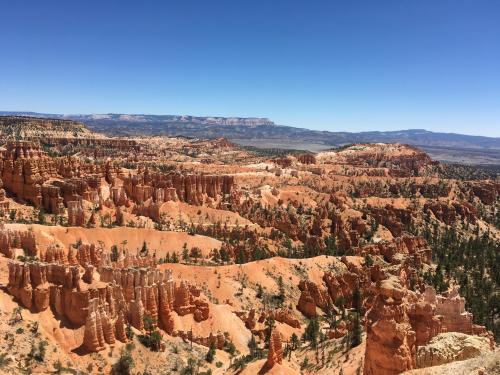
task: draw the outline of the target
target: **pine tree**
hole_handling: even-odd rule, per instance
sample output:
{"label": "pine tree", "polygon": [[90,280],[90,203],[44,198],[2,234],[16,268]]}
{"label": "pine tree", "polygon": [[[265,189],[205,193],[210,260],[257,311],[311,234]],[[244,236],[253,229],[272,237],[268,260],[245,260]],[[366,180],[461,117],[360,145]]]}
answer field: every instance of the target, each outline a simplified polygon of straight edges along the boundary
{"label": "pine tree", "polygon": [[361,305],[361,298],[360,291],[358,287],[356,287],[353,293],[353,306],[354,312],[353,329],[353,333],[351,339],[350,347],[352,348],[358,346],[361,342],[361,325],[360,318],[362,306]]}
{"label": "pine tree", "polygon": [[211,363],[214,361],[216,352],[215,344],[212,342],[211,341],[210,346],[205,358],[207,362]]}
{"label": "pine tree", "polygon": [[250,355],[252,359],[256,358],[257,354],[258,346],[254,335],[252,334],[251,338],[248,343],[248,347],[250,352]]}
{"label": "pine tree", "polygon": [[140,252],[142,256],[146,256],[148,253],[148,248],[146,242],[147,241],[143,241],[143,244]]}
{"label": "pine tree", "polygon": [[188,262],[190,258],[189,253],[187,246],[187,243],[184,243],[182,250],[182,257],[183,261],[187,263]]}
{"label": "pine tree", "polygon": [[303,335],[303,337],[305,341],[309,341],[312,347],[315,348],[317,347],[318,340],[320,328],[319,323],[319,321],[317,317],[313,317],[309,322],[307,326]]}
{"label": "pine tree", "polygon": [[117,261],[119,257],[118,248],[116,245],[112,245],[111,250],[110,259],[112,262],[116,262]]}
{"label": "pine tree", "polygon": [[300,343],[298,337],[295,333],[293,333],[290,339],[292,350],[296,350],[299,346]]}

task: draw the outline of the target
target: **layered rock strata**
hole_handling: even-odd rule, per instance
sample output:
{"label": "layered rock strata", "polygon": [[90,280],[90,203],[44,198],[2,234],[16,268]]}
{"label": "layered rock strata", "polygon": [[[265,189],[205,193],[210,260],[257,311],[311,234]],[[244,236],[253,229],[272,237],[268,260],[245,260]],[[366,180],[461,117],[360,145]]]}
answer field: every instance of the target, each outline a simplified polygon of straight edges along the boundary
{"label": "layered rock strata", "polygon": [[112,344],[117,337],[121,342],[126,340],[124,325],[129,323],[138,330],[144,329],[144,316],[150,316],[163,329],[170,334],[188,338],[203,344],[216,343],[217,347],[222,347],[220,333],[205,337],[194,337],[189,333],[175,329],[174,315],[192,315],[196,323],[208,319],[210,311],[208,302],[203,299],[200,289],[181,280],[178,284],[173,281],[172,274],[169,270],[162,272],[158,270],[145,268],[140,269],[101,267],[96,268],[88,262],[83,269],[76,265],[37,262],[25,263],[10,261],[9,266],[9,281],[7,289],[26,308],[36,311],[43,311],[50,307],[60,319],[64,317],[74,327],[86,326],[83,345],[87,351],[99,351],[107,344]]}
{"label": "layered rock strata", "polygon": [[437,295],[432,287],[427,287],[423,293],[413,292],[402,285],[400,280],[395,276],[391,276],[377,283],[377,294],[371,308],[367,311],[365,324],[367,333],[364,374],[397,374],[417,367],[417,348],[427,348],[419,352],[419,366],[439,364],[458,358],[463,354],[453,352],[454,359],[442,359],[448,355],[437,355],[436,360],[432,359],[433,345],[433,339],[444,332],[456,332],[468,335],[473,334],[480,336],[476,340],[482,340],[491,346],[493,342],[492,336],[483,326],[476,326],[472,324],[472,315],[464,310],[463,299],[458,294],[457,288],[453,288],[443,295]]}
{"label": "layered rock strata", "polygon": [[34,233],[30,230],[16,230],[6,229],[4,225],[0,223],[0,252],[9,258],[13,258],[16,249],[21,249],[28,255],[36,255],[36,242]]}

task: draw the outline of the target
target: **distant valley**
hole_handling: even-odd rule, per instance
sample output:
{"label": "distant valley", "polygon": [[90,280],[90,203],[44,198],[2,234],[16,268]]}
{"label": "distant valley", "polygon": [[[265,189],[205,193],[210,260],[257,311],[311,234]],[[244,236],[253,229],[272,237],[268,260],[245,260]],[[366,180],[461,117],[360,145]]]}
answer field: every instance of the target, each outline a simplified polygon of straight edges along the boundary
{"label": "distant valley", "polygon": [[276,124],[267,118],[219,117],[205,117],[181,115],[110,114],[86,114],[68,115],[27,112],[0,112],[0,115],[14,115],[76,120],[86,124],[91,130],[111,136],[150,136],[155,135],[178,136],[206,139],[224,137],[238,144],[262,148],[279,148],[318,151],[355,143],[392,143],[396,142],[418,146],[435,159],[443,162],[477,165],[493,168],[500,165],[500,138],[466,135],[451,133],[441,133],[418,129],[395,131],[343,132],[319,131]]}

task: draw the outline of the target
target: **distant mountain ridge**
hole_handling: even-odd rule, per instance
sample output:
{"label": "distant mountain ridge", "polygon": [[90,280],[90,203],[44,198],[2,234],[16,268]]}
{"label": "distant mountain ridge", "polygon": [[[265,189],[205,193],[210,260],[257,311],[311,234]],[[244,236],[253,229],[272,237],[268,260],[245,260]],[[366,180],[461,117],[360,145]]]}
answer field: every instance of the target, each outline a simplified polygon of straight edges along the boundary
{"label": "distant mountain ridge", "polygon": [[315,151],[356,143],[403,143],[420,147],[431,155],[435,160],[469,164],[500,165],[500,138],[435,132],[419,129],[414,129],[395,131],[339,132],[312,130],[276,124],[267,118],[217,117],[184,116],[176,115],[114,114],[88,114],[68,115],[27,112],[0,112],[0,115],[18,115],[60,119],[69,119],[82,122],[93,131],[112,136],[181,136],[206,139],[223,137],[242,145],[264,148],[288,148]]}
{"label": "distant mountain ridge", "polygon": [[31,112],[14,112],[0,111],[0,115],[7,116],[24,116],[44,118],[63,119],[69,119],[84,122],[91,122],[95,121],[108,122],[147,123],[155,123],[159,122],[172,123],[188,123],[204,125],[243,125],[248,126],[271,125],[275,125],[274,122],[266,118],[227,117],[211,116],[170,115],[158,115],[136,114],[116,114],[112,113],[104,114],[50,114]]}

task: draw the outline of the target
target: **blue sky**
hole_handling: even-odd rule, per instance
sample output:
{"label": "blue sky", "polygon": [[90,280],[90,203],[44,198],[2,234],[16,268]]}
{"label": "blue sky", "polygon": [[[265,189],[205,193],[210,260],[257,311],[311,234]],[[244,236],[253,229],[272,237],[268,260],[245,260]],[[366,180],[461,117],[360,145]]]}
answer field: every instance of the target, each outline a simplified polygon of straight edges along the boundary
{"label": "blue sky", "polygon": [[139,113],[269,117],[280,124],[335,131],[390,130],[414,128],[500,137],[500,0],[450,0],[274,1],[54,1],[3,1],[0,6],[0,110],[25,110],[59,113]]}

